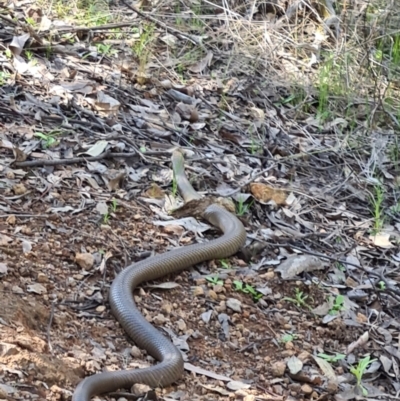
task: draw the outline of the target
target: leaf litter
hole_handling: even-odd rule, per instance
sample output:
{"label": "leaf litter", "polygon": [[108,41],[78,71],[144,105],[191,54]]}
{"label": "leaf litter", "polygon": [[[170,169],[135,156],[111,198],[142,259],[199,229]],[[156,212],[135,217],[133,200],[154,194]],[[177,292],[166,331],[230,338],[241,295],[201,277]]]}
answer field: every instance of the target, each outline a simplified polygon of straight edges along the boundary
{"label": "leaf litter", "polygon": [[[80,378],[106,368],[111,370],[153,363],[139,354],[132,357],[122,330],[117,328],[105,300],[112,278],[130,263],[206,236],[208,227],[192,218],[171,220],[169,213],[177,204],[170,162],[171,151],[181,146],[186,149],[187,172],[197,190],[203,194],[235,195],[236,211],[250,232],[245,250],[228,261],[235,267],[222,274],[215,260],[197,268],[223,277],[223,284],[214,284],[188,271],[138,290],[134,296],[146,319],[167,330],[184,351],[188,372],[179,383],[158,391],[159,398],[204,399],[217,392],[221,399],[325,399],[350,399],[360,390],[349,371],[367,354],[376,359],[366,370],[362,384],[370,396],[379,399],[399,391],[399,334],[398,241],[400,236],[395,181],[399,174],[389,159],[394,136],[392,129],[378,129],[368,138],[362,118],[355,122],[360,130],[357,139],[365,151],[359,152],[345,146],[341,134],[350,126],[342,116],[323,123],[318,116],[298,111],[284,100],[292,94],[282,76],[258,75],[248,60],[252,46],[241,48],[242,54],[228,55],[215,46],[186,60],[170,49],[181,47],[182,54],[194,43],[202,50],[201,35],[190,35],[172,29],[175,22],[154,21],[156,33],[148,45],[157,57],[132,54],[129,34],[114,47],[102,47],[110,38],[109,27],[84,27],[64,16],[64,22],[51,13],[31,12],[29,32],[14,31],[13,19],[2,19],[9,36],[6,43],[12,54],[0,92],[1,188],[1,290],[4,296],[0,320],[0,375],[5,396],[54,399],[68,397]],[[228,47],[233,29],[241,29],[241,41],[252,35],[249,24],[229,10],[208,21],[216,29],[208,32],[212,41]],[[298,74],[297,66],[281,51],[268,55],[270,64]],[[149,29],[149,20],[127,6],[127,27],[137,23],[142,33]],[[242,281],[264,295],[258,302],[234,288],[233,281]],[[47,348],[31,349],[26,341],[13,342],[16,332],[47,343]],[[60,44],[51,46],[55,56],[43,61],[44,41],[53,35]],[[6,11],[17,20],[26,21],[22,2]],[[331,362],[315,356],[319,353],[346,355],[340,362]],[[371,174],[377,168],[382,172],[384,185]],[[295,5],[284,14],[289,20]],[[378,208],[384,191],[384,207]],[[124,22],[111,28],[124,29]],[[247,265],[247,272],[237,267]]]}

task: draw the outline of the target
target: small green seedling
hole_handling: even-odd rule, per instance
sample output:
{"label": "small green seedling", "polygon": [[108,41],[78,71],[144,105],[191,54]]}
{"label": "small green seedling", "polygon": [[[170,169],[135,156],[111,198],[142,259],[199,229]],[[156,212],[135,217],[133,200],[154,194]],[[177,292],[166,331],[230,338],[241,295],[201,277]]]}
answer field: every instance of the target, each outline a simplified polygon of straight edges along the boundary
{"label": "small green seedling", "polygon": [[362,378],[364,374],[370,363],[374,362],[377,359],[371,360],[369,355],[362,359],[358,362],[357,366],[354,366],[350,367],[350,371],[356,378],[357,382],[357,386],[361,389],[363,396],[367,396],[368,392],[362,384]]}
{"label": "small green seedling", "polygon": [[379,280],[378,285],[379,290],[384,291],[386,289],[386,285],[384,281],[380,281]]}
{"label": "small green seedling", "polygon": [[110,220],[110,215],[109,213],[105,213],[103,216],[103,222],[104,224],[108,224]]}
{"label": "small green seedling", "polygon": [[248,213],[253,202],[253,199],[251,202],[247,203],[244,202],[246,201],[242,198],[240,198],[236,206],[236,214],[239,216],[243,216]]}
{"label": "small green seedling", "polygon": [[263,294],[262,294],[255,289],[251,285],[243,283],[242,281],[235,280],[233,283],[236,291],[242,292],[251,295],[254,301],[257,301],[262,298]]}
{"label": "small green seedling", "polygon": [[175,199],[178,193],[178,188],[177,181],[175,175],[173,176],[172,185],[172,195]]}
{"label": "small green seedling", "polygon": [[297,338],[299,337],[295,334],[287,333],[283,335],[282,336],[279,341],[281,343],[285,344],[289,342],[291,342]]}
{"label": "small green seedling", "polygon": [[110,207],[112,212],[116,212],[118,204],[117,200],[114,198],[113,197],[111,204],[111,206]]}
{"label": "small green seedling", "polygon": [[287,301],[293,303],[298,307],[303,307],[307,308],[311,310],[312,309],[310,305],[307,304],[306,300],[309,298],[308,295],[304,295],[304,293],[297,288],[295,290],[295,298],[285,297],[281,300]]}
{"label": "small green seedling", "polygon": [[346,356],[345,354],[341,354],[337,353],[334,355],[330,355],[322,353],[319,353],[317,356],[325,360],[330,363],[334,363],[345,358]]}
{"label": "small green seedling", "polygon": [[221,259],[220,261],[221,265],[224,269],[230,269],[230,267],[231,267],[229,262],[225,259]]}
{"label": "small green seedling", "polygon": [[222,279],[219,279],[219,276],[217,275],[213,276],[210,276],[206,277],[206,280],[212,284],[217,285],[223,285],[224,283]]}
{"label": "small green seedling", "polygon": [[385,193],[383,185],[375,185],[374,188],[374,193],[370,195],[370,199],[371,209],[373,216],[374,223],[373,230],[373,234],[378,234],[381,230],[384,225],[385,220],[385,216],[383,204],[385,197]]}
{"label": "small green seedling", "polygon": [[46,148],[50,147],[55,144],[57,142],[54,136],[55,136],[59,133],[55,131],[48,133],[47,135],[41,132],[37,132],[33,135],[43,140],[44,142],[43,147]]}
{"label": "small green seedling", "polygon": [[344,309],[344,296],[342,295],[338,295],[334,300],[333,306],[329,312],[329,315],[336,315],[341,311]]}

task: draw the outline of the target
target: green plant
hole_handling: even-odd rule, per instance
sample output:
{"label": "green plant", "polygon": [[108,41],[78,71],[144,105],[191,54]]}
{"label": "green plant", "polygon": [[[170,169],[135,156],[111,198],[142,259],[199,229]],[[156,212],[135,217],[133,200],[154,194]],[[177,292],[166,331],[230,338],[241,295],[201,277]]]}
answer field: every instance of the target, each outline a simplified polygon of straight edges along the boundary
{"label": "green plant", "polygon": [[262,298],[263,294],[259,292],[252,286],[241,281],[237,280],[236,279],[233,283],[234,285],[234,289],[237,291],[242,292],[246,294],[250,294],[255,302]]}
{"label": "green plant", "polygon": [[143,28],[142,32],[139,36],[139,38],[134,44],[132,48],[133,51],[136,56],[140,59],[144,58],[143,57],[147,59],[149,53],[148,49],[150,44],[154,41],[155,37],[154,32],[156,27],[152,24],[146,24]]}
{"label": "green plant", "polygon": [[347,356],[344,354],[337,353],[334,355],[330,355],[322,353],[319,353],[317,356],[325,360],[330,363],[334,363],[340,360],[342,360]]}
{"label": "green plant", "polygon": [[370,193],[369,199],[371,206],[371,211],[373,215],[373,234],[378,234],[381,230],[384,224],[384,220],[385,218],[384,214],[383,203],[385,196],[385,194],[383,186],[378,184],[374,186],[374,190],[372,194]]}
{"label": "green plant", "polygon": [[225,260],[227,259],[222,259],[220,260],[221,266],[225,269],[230,269],[231,266],[230,265],[229,261]]}
{"label": "green plant", "polygon": [[178,188],[177,181],[174,173],[172,181],[172,195],[175,199],[177,196],[178,192]]}
{"label": "green plant", "polygon": [[112,56],[118,53],[119,52],[115,49],[113,49],[111,44],[107,44],[99,43],[95,45],[99,54],[102,54],[106,56]]}
{"label": "green plant", "polygon": [[367,396],[368,395],[368,391],[363,387],[362,382],[362,378],[364,374],[370,363],[374,362],[377,359],[371,360],[369,355],[362,359],[358,362],[357,366],[354,366],[350,367],[350,371],[356,378],[357,382],[357,386],[361,389],[363,396]]}
{"label": "green plant", "polygon": [[111,204],[111,206],[110,207],[112,212],[116,212],[118,204],[117,200],[114,198],[113,197]]}
{"label": "green plant", "polygon": [[55,138],[55,136],[59,135],[61,133],[58,131],[52,131],[47,134],[45,134],[41,132],[37,132],[33,135],[35,136],[42,139],[44,141],[43,146],[45,148],[51,147],[52,146],[58,143],[58,142]]}
{"label": "green plant", "polygon": [[330,315],[336,315],[341,311],[343,310],[344,306],[344,296],[342,295],[337,295],[334,299],[333,305],[330,311],[329,312]]}
{"label": "green plant", "polygon": [[28,61],[31,61],[33,59],[33,55],[34,55],[32,51],[30,50],[24,50],[24,53]]}
{"label": "green plant", "polygon": [[9,73],[4,71],[0,71],[0,86],[2,86],[6,84],[10,75]]}
{"label": "green plant", "polygon": [[289,333],[287,333],[283,335],[282,336],[279,340],[279,342],[285,344],[289,342],[291,342],[297,338],[299,337],[295,334]]}
{"label": "green plant", "polygon": [[103,217],[103,224],[108,224],[110,220],[110,215],[108,212],[104,214]]}
{"label": "green plant", "polygon": [[249,203],[245,203],[245,201],[243,197],[239,197],[238,201],[236,205],[236,214],[239,216],[243,216],[248,213],[253,203],[253,201],[252,199]]}
{"label": "green plant", "polygon": [[309,297],[299,290],[299,288],[296,288],[295,291],[295,298],[285,297],[281,300],[286,301],[293,303],[300,308],[303,307],[307,308],[311,310],[312,309],[310,305],[308,305],[306,301]]}
{"label": "green plant", "polygon": [[384,291],[386,289],[386,285],[384,281],[380,281],[379,280],[378,285],[379,290]]}
{"label": "green plant", "polygon": [[213,275],[215,276],[208,276],[207,275],[206,280],[212,284],[217,285],[223,285],[224,283],[222,279],[221,278],[220,280],[218,275]]}

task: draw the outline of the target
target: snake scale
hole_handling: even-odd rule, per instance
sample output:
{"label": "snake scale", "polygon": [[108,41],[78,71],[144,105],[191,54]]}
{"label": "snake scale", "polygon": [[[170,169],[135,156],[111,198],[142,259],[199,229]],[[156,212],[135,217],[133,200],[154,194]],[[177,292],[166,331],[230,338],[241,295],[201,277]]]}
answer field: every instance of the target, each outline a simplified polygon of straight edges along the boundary
{"label": "snake scale", "polygon": [[[159,331],[148,322],[141,314],[134,302],[133,291],[140,283],[157,279],[172,273],[177,272],[207,260],[225,258],[234,254],[243,246],[246,238],[246,232],[239,219],[222,207],[216,204],[212,204],[205,209],[203,218],[223,232],[222,236],[206,243],[196,244],[175,249],[128,266],[117,275],[111,286],[109,298],[112,312],[130,338],[140,347],[144,349],[154,358],[160,362],[148,368],[105,372],[89,376],[79,383],[72,397],[72,401],[89,401],[92,396],[115,391],[121,388],[129,388],[136,383],[146,384],[152,387],[160,387],[168,385],[179,379],[183,375],[184,364],[180,351]],[[179,189],[186,202],[192,199],[199,199],[200,195],[194,190],[184,174],[183,167],[184,162],[182,154],[175,151],[172,158],[174,172]]]}

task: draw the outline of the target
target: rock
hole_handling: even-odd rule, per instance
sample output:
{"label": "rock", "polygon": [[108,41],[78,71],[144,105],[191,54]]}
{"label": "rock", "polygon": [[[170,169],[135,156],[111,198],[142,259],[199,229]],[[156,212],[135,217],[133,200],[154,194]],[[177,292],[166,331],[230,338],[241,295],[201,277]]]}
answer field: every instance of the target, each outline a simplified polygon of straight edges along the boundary
{"label": "rock", "polygon": [[39,273],[37,279],[38,283],[45,283],[49,281],[49,280],[46,274],[42,273]]}
{"label": "rock", "polygon": [[13,355],[18,354],[18,349],[14,344],[4,343],[0,343],[0,356],[3,357],[9,356]]}
{"label": "rock", "polygon": [[234,298],[228,298],[226,302],[227,307],[236,312],[240,313],[241,311],[241,302],[238,300]]}
{"label": "rock", "polygon": [[94,257],[92,254],[88,253],[77,253],[75,256],[75,261],[79,266],[85,270],[88,270],[92,268],[94,264]]}
{"label": "rock", "polygon": [[166,319],[164,315],[160,314],[159,314],[153,318],[153,320],[154,324],[159,325],[163,325],[166,321]]}
{"label": "rock", "polygon": [[135,358],[140,359],[138,358],[142,358],[142,354],[140,349],[136,346],[132,346],[131,351],[130,349],[130,354]]}
{"label": "rock", "polygon": [[13,286],[12,288],[12,292],[18,294],[23,294],[24,292],[21,288],[17,286]]}
{"label": "rock", "polygon": [[151,391],[153,389],[149,386],[144,384],[136,383],[132,386],[131,390],[132,394],[136,396],[141,396]]}
{"label": "rock", "polygon": [[185,332],[186,332],[187,328],[185,321],[183,319],[179,319],[177,322],[178,327],[180,331]]}
{"label": "rock", "polygon": [[271,372],[274,377],[282,377],[284,374],[286,369],[286,365],[284,362],[280,361],[276,362],[271,366]]}
{"label": "rock", "polygon": [[215,291],[210,289],[208,292],[208,296],[212,299],[214,300],[218,300],[218,296]]}
{"label": "rock", "polygon": [[312,393],[313,391],[313,390],[310,385],[306,384],[303,384],[301,387],[301,389],[302,393],[308,395]]}
{"label": "rock", "polygon": [[162,312],[167,313],[165,314],[170,315],[172,311],[173,308],[171,303],[169,302],[164,302],[161,307]]}
{"label": "rock", "polygon": [[193,290],[193,294],[196,298],[197,297],[200,295],[204,295],[204,288],[199,286],[198,287],[194,287]]}

